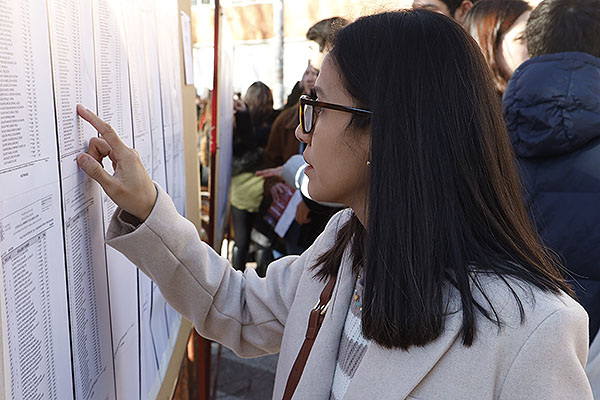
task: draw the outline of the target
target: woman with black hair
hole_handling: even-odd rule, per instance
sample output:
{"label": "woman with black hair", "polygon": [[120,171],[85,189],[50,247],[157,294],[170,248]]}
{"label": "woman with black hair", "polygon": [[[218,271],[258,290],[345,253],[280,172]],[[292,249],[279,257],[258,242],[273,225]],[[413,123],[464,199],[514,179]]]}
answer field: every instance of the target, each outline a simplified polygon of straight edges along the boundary
{"label": "woman with black hair", "polygon": [[[262,82],[256,81],[249,87],[243,99],[234,99],[234,114],[233,149],[230,196],[230,208],[235,236],[235,245],[233,251],[232,263],[234,268],[243,271],[248,260],[251,238],[251,231],[258,216],[259,208],[263,198],[264,179],[253,174],[264,166],[264,149],[268,141],[272,124],[278,114],[273,108],[273,99],[271,89]],[[256,253],[257,269],[260,275],[264,275],[264,270],[270,258],[268,254],[270,249],[260,247]]]}
{"label": "woman with black hair", "polygon": [[[238,272],[199,239],[194,226],[179,216],[165,192],[153,184],[133,151],[122,144],[115,132],[90,112],[80,108],[81,116],[95,125],[104,138],[91,140],[89,153],[78,156],[83,169],[99,182],[120,206],[111,223],[108,243],[126,255],[156,282],[169,302],[191,321],[202,335],[215,340],[248,357],[280,352],[273,399],[405,399],[592,399],[584,368],[587,352],[587,317],[561,276],[561,269],[535,236],[524,207],[514,158],[491,77],[477,45],[459,25],[445,17],[429,11],[417,10],[378,14],[362,18],[339,32],[334,48],[326,58],[315,88],[319,99],[302,98],[301,124],[295,135],[307,145],[304,155],[308,164],[309,192],[314,199],[348,204],[349,208],[337,214],[317,241],[301,256],[286,257],[271,264],[264,279],[252,271]],[[117,165],[114,177],[105,172],[98,163],[108,152]]]}

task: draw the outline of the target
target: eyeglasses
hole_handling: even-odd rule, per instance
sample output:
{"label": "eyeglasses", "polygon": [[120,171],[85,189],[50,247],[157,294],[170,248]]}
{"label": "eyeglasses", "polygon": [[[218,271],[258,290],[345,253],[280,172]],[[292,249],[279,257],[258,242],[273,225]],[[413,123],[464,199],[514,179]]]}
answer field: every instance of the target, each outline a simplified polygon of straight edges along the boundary
{"label": "eyeglasses", "polygon": [[324,108],[351,113],[358,115],[367,116],[372,114],[372,111],[352,107],[313,100],[308,95],[303,95],[300,99],[299,108],[300,124],[303,134],[309,134],[313,132],[318,114],[316,111],[320,108]]}

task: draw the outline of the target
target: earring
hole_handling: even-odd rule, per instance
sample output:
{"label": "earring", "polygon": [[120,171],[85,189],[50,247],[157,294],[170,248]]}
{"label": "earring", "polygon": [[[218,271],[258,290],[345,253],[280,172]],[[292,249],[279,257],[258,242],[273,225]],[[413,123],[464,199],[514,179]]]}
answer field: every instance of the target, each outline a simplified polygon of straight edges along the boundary
{"label": "earring", "polygon": [[371,164],[371,162],[367,160],[366,165],[369,167]]}

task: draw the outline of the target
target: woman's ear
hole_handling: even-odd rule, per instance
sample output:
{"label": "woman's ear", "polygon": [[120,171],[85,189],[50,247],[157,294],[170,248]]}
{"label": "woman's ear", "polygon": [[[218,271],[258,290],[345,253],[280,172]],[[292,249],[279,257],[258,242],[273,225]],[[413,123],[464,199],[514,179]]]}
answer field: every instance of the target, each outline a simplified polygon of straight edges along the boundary
{"label": "woman's ear", "polygon": [[453,16],[456,21],[460,24],[462,25],[465,17],[468,11],[473,7],[473,3],[469,0],[463,0],[461,4],[456,10]]}

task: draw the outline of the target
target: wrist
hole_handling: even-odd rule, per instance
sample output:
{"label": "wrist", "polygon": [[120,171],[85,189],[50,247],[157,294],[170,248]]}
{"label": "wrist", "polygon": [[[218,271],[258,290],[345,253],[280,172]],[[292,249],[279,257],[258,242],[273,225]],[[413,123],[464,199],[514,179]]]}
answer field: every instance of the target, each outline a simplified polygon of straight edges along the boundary
{"label": "wrist", "polygon": [[143,222],[148,218],[152,211],[155,205],[158,196],[158,192],[153,183],[150,191],[146,197],[145,195],[146,201],[144,201],[145,206],[141,209],[139,215],[135,215]]}

